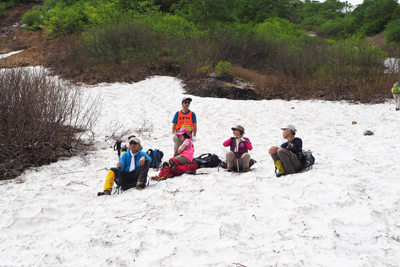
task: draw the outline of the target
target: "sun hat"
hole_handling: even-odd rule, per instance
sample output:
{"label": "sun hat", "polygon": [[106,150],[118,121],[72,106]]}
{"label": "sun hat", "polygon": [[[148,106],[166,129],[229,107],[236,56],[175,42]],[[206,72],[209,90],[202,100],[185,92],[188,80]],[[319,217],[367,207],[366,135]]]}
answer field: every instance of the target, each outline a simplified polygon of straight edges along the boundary
{"label": "sun hat", "polygon": [[178,137],[183,134],[186,133],[189,137],[190,139],[191,137],[189,130],[185,128],[182,128],[179,132],[178,134],[177,132],[177,135]]}
{"label": "sun hat", "polygon": [[135,143],[140,143],[140,139],[134,135],[130,135],[128,138],[129,143],[131,141],[137,142]]}
{"label": "sun hat", "polygon": [[239,130],[243,135],[244,133],[244,127],[240,126],[242,125],[237,125],[233,127],[232,126],[231,130]]}
{"label": "sun hat", "polygon": [[190,102],[193,100],[189,97],[183,97],[182,102],[183,103],[185,101],[189,101]]}
{"label": "sun hat", "polygon": [[294,125],[290,124],[289,123],[286,127],[282,127],[281,130],[290,129],[292,132],[296,133],[297,131]]}

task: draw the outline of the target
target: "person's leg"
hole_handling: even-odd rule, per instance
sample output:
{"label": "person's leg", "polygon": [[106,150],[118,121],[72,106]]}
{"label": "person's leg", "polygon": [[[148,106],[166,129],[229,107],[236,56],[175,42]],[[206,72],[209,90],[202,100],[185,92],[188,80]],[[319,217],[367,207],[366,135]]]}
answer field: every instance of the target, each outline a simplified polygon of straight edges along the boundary
{"label": "person's leg", "polygon": [[230,151],[227,153],[226,154],[227,170],[230,171],[232,171],[234,167],[236,167],[237,164],[236,163],[237,159],[235,155],[232,151]]}
{"label": "person's leg", "polygon": [[104,187],[104,191],[107,191],[107,193],[111,193],[112,188],[114,183],[115,177],[116,177],[118,173],[118,169],[116,168],[111,168],[107,174],[106,177]]}
{"label": "person's leg", "polygon": [[150,166],[150,162],[148,162],[146,161],[144,165],[139,167],[140,168],[134,171],[137,172],[138,175],[136,187],[138,189],[142,189],[146,187],[147,177]]}
{"label": "person's leg", "polygon": [[174,157],[175,157],[179,155],[178,150],[180,146],[181,146],[183,142],[176,134],[180,132],[178,131],[180,130],[176,131],[175,135],[174,144]]}
{"label": "person's leg", "polygon": [[294,173],[300,166],[300,160],[297,155],[286,149],[282,149],[282,148],[277,151],[278,156],[282,162],[285,170],[286,175],[287,174]]}
{"label": "person's leg", "polygon": [[176,159],[177,159],[179,164],[191,164],[191,161],[187,158],[183,156],[177,156]]}
{"label": "person's leg", "polygon": [[275,168],[276,168],[277,171],[278,169],[277,177],[279,177],[285,174],[285,170],[283,164],[278,155],[278,153],[274,153],[276,154],[271,155],[272,160],[273,158]]}
{"label": "person's leg", "polygon": [[400,108],[400,94],[394,94],[394,96],[396,104],[396,110],[399,110]]}
{"label": "person's leg", "polygon": [[249,166],[250,160],[251,158],[249,153],[244,153],[239,160],[239,167],[243,169],[243,171],[247,172],[248,170],[249,172]]}

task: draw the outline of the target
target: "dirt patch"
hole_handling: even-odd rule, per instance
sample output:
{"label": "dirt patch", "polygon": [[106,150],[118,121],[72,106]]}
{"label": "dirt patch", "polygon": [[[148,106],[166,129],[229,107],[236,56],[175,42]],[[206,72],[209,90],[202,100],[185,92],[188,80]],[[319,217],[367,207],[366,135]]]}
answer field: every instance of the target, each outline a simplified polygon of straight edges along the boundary
{"label": "dirt patch", "polygon": [[20,22],[22,16],[28,11],[32,9],[35,3],[31,3],[24,5],[20,5],[12,9],[8,10],[6,16],[0,18],[0,54],[6,54],[14,51],[23,50],[23,52],[1,59],[0,60],[0,68],[8,68],[45,65],[46,60],[48,56],[48,51],[51,51],[59,45],[60,41],[59,39],[50,40],[45,36],[44,31],[40,30],[36,31],[25,31]]}

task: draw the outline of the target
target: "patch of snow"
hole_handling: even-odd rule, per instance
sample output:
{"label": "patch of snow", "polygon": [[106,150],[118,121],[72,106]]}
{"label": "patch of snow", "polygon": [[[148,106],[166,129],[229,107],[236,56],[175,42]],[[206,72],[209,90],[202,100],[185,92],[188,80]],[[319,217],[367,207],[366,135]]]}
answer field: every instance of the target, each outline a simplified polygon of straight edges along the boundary
{"label": "patch of snow", "polygon": [[0,59],[1,59],[17,54],[22,52],[25,50],[18,50],[20,51],[15,51],[5,54],[0,54]]}
{"label": "patch of snow", "polygon": [[[175,78],[156,76],[134,84],[118,83],[84,87],[88,94],[101,94],[104,101],[99,121],[94,130],[97,150],[84,157],[78,157],[25,171],[18,181],[0,181],[0,248],[3,266],[329,266],[398,266],[400,259],[400,164],[396,164],[400,147],[399,136],[400,112],[395,111],[392,98],[383,104],[351,104],[345,101],[333,102],[314,100],[299,101],[267,100],[232,100],[192,96],[191,110],[196,113],[198,121],[198,140],[194,143],[196,156],[205,153],[214,153],[224,160],[229,149],[222,146],[223,141],[232,136],[231,127],[241,123],[254,148],[249,155],[258,161],[248,173],[230,173],[214,168],[198,169],[203,175],[185,175],[159,182],[151,181],[149,187],[140,191],[130,189],[119,195],[97,197],[97,192],[103,190],[106,168],[116,165],[118,158],[111,141],[105,141],[110,131],[110,122],[122,122],[126,128],[135,129],[147,121],[154,125],[152,135],[139,135],[145,150],[158,148],[164,152],[164,162],[173,155],[173,143],[171,139],[171,122],[175,112],[179,110],[184,92],[181,81]],[[311,171],[275,178],[273,161],[268,154],[269,147],[283,143],[281,127],[290,123],[294,124],[306,150],[313,150],[317,162]],[[363,132],[368,129],[376,134],[364,137]],[[152,169],[149,176],[157,174]]]}

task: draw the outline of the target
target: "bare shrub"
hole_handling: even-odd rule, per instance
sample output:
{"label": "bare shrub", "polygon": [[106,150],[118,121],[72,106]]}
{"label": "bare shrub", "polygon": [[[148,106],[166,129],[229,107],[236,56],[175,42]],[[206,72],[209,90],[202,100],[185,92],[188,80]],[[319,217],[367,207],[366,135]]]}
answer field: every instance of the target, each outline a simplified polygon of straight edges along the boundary
{"label": "bare shrub", "polygon": [[21,170],[30,166],[38,166],[49,163],[54,160],[56,148],[71,149],[73,140],[79,139],[83,132],[92,128],[98,117],[100,105],[100,97],[84,96],[81,88],[61,81],[56,78],[48,76],[44,69],[6,69],[2,70],[0,78],[0,131],[0,175],[12,169]]}
{"label": "bare shrub", "polygon": [[146,120],[144,120],[141,126],[137,127],[134,132],[135,132],[140,135],[145,136],[147,136],[149,139],[153,133],[154,127],[152,123]]}
{"label": "bare shrub", "polygon": [[109,123],[108,130],[107,128],[108,133],[106,135],[106,140],[104,141],[110,140],[110,139],[115,141],[122,140],[124,136],[126,136],[133,132],[131,128],[125,128],[124,124],[118,121],[112,121]]}

